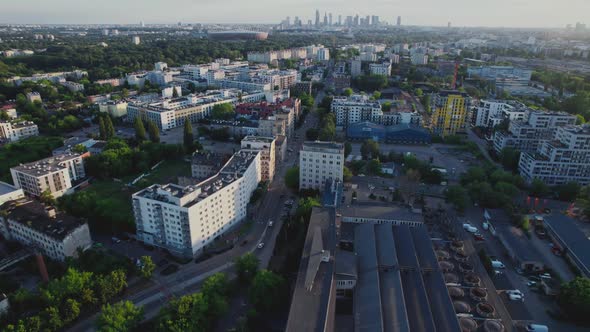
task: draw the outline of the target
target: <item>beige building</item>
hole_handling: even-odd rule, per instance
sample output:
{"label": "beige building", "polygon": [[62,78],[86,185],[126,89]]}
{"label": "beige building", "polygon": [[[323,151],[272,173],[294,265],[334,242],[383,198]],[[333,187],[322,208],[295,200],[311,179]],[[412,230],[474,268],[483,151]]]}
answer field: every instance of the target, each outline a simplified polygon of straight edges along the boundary
{"label": "beige building", "polygon": [[19,141],[19,140],[34,136],[38,136],[39,134],[38,126],[34,122],[30,121],[7,121],[3,122],[0,122],[0,139],[12,142]]}
{"label": "beige building", "polygon": [[300,189],[315,189],[322,190],[324,186],[325,181],[329,179],[342,182],[343,180],[344,154],[344,147],[342,143],[316,141],[314,142],[305,142],[300,153],[300,160],[299,164],[300,170]]}
{"label": "beige building", "polygon": [[7,202],[1,206],[2,214],[0,214],[0,233],[7,239],[17,241],[25,246],[41,252],[48,257],[60,261],[64,261],[66,257],[77,257],[79,248],[83,250],[93,245],[88,225],[71,216],[59,213],[52,207],[48,207],[35,200],[22,199]]}
{"label": "beige building", "polygon": [[49,191],[55,199],[65,194],[72,186],[72,182],[85,177],[84,165],[82,155],[73,153],[66,154],[55,156],[34,162],[17,166],[11,168],[11,173],[13,181],[16,187],[22,189],[26,194],[39,197],[45,190]]}
{"label": "beige building", "polygon": [[23,190],[7,183],[3,182],[0,181],[0,205],[5,203],[5,202],[14,200],[19,199],[24,197],[24,193]]}
{"label": "beige building", "polygon": [[251,136],[246,136],[241,142],[241,146],[242,150],[248,151],[250,150],[261,151],[261,181],[270,181],[274,178],[276,162],[275,138],[271,137]]}
{"label": "beige building", "polygon": [[112,116],[116,118],[122,117],[126,115],[127,115],[127,105],[128,105],[127,101],[121,100],[117,100],[119,101],[108,101],[99,104],[99,111],[102,113],[108,113]]}

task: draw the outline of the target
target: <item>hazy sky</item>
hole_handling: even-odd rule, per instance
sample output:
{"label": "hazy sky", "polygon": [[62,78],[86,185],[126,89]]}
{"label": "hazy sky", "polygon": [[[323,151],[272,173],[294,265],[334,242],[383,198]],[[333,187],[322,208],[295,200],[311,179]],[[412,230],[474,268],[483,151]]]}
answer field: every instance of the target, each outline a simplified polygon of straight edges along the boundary
{"label": "hazy sky", "polygon": [[398,15],[402,16],[403,24],[422,25],[445,25],[449,20],[455,26],[556,27],[563,27],[567,24],[574,24],[579,21],[590,25],[590,0],[314,0],[118,0],[0,0],[0,23],[136,23],[142,20],[146,23],[174,23],[179,21],[185,23],[278,23],[287,16],[298,16],[305,22],[309,19],[314,19],[316,8],[320,10],[322,18],[325,11],[333,13],[336,22],[339,13],[344,17],[348,15],[379,15],[382,19],[393,23]]}

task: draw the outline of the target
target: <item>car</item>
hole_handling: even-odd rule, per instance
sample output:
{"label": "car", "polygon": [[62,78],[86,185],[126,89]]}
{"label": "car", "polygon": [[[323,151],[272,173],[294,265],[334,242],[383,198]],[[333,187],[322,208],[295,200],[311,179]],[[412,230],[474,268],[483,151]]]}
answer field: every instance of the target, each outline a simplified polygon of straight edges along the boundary
{"label": "car", "polygon": [[537,282],[535,281],[530,280],[527,282],[527,286],[532,287],[536,286]]}
{"label": "car", "polygon": [[472,233],[478,233],[478,229],[470,224],[469,223],[465,223],[464,225],[463,223],[463,227],[467,232]]}
{"label": "car", "polygon": [[479,241],[483,241],[485,240],[483,236],[484,235],[478,234],[480,233],[475,233],[474,235],[473,233],[474,239],[474,240]]}
{"label": "car", "polygon": [[540,274],[539,277],[539,278],[544,279],[552,279],[552,276],[548,273],[542,273],[544,274]]}
{"label": "car", "polygon": [[520,290],[516,289],[512,290],[507,290],[506,293],[509,294],[513,294],[518,295],[522,297],[524,297],[524,295]]}
{"label": "car", "polygon": [[116,237],[112,237],[111,239],[113,243],[121,243],[121,240],[120,239]]}
{"label": "car", "polygon": [[503,272],[498,270],[494,270],[494,276],[498,276],[503,274]]}
{"label": "car", "polygon": [[524,297],[520,295],[516,294],[508,294],[508,298],[512,301],[519,301],[524,302]]}
{"label": "car", "polygon": [[262,249],[264,247],[264,243],[262,242],[260,242],[257,246],[258,249]]}
{"label": "car", "polygon": [[528,280],[530,281],[541,282],[542,280],[541,278],[534,276],[529,276]]}
{"label": "car", "polygon": [[505,265],[500,261],[496,260],[492,260],[491,263],[493,268],[499,268],[504,269],[505,267]]}
{"label": "car", "polygon": [[561,250],[558,249],[560,248],[555,247],[554,246],[551,250],[553,254],[555,254],[557,256],[562,256],[563,254]]}
{"label": "car", "polygon": [[546,325],[536,324],[530,323],[532,324],[527,324],[525,328],[527,332],[548,332],[549,330],[549,329]]}
{"label": "car", "polygon": [[268,227],[272,227],[273,226],[273,222],[274,221],[270,220],[268,222]]}
{"label": "car", "polygon": [[546,208],[542,211],[546,214],[550,214],[552,210],[550,208]]}

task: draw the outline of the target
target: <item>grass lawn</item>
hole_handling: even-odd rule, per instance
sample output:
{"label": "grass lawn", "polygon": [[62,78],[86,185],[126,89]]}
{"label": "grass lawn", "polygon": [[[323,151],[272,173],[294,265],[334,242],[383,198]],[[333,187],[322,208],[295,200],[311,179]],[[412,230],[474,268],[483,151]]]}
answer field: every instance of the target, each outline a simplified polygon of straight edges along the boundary
{"label": "grass lawn", "polygon": [[136,189],[141,189],[156,183],[164,184],[165,183],[177,183],[177,177],[182,176],[191,176],[191,168],[189,163],[183,160],[167,160],[162,163],[155,169],[151,171],[149,175],[145,177],[140,180],[133,186],[138,188]]}

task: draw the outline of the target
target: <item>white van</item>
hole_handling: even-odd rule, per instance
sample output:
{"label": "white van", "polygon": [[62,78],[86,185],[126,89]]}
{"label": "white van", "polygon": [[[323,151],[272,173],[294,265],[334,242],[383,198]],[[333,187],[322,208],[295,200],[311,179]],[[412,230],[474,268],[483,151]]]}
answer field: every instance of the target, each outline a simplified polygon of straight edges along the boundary
{"label": "white van", "polygon": [[549,330],[549,328],[547,326],[538,324],[528,324],[526,327],[526,331],[533,332],[548,332]]}

